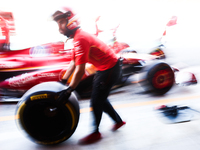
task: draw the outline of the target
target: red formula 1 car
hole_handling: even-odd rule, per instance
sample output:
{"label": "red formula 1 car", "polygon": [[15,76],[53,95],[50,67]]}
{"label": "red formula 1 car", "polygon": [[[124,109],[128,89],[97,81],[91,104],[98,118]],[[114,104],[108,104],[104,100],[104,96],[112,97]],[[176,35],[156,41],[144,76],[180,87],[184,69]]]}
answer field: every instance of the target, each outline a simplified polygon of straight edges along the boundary
{"label": "red formula 1 car", "polygon": [[[68,65],[70,61],[70,51],[64,51],[64,43],[52,43],[49,44],[38,46],[27,49],[16,51],[5,52],[1,52],[0,71],[1,80],[0,84],[1,94],[1,98],[11,97],[21,97],[23,94],[25,92],[33,86],[42,82],[53,81],[59,81],[66,70]],[[122,67],[122,75],[118,84],[119,85],[123,84],[127,79],[131,75],[142,72],[144,76],[141,81],[145,87],[150,87],[153,92],[159,94],[163,94],[167,92],[173,86],[175,78],[174,75],[174,69],[166,63],[158,59],[163,58],[163,52],[160,50],[153,54],[157,55],[147,54],[139,54],[134,51],[130,51],[125,49],[118,53],[118,56],[123,60]],[[90,95],[92,82],[94,76],[97,70],[93,65],[87,63],[85,73],[79,85],[76,89],[77,93],[82,97]],[[196,82],[193,80],[189,82]],[[62,54],[58,53],[61,52]]]}
{"label": "red formula 1 car", "polygon": [[[0,87],[1,101],[11,100],[11,97],[18,98],[22,96],[27,90],[36,85],[42,82],[55,81],[60,81],[68,66],[71,59],[71,49],[65,50],[64,47],[64,42],[58,42],[56,43],[50,43],[15,51],[7,50],[0,48]],[[123,84],[127,79],[130,76],[137,73],[142,73],[141,85],[146,87],[154,93],[159,94],[164,94],[171,89],[175,81],[174,71],[178,69],[174,69],[166,63],[159,60],[165,58],[165,55],[161,48],[162,45],[158,46],[156,50],[149,54],[140,54],[133,50],[128,49],[129,45],[124,43],[116,42],[116,37],[114,44],[110,46],[117,54],[122,61],[122,74],[117,85]],[[77,93],[82,97],[89,96],[91,92],[92,88],[92,84],[93,78],[97,70],[93,65],[87,63],[85,73],[80,83],[76,89]],[[188,83],[195,83],[196,81],[195,77]]]}

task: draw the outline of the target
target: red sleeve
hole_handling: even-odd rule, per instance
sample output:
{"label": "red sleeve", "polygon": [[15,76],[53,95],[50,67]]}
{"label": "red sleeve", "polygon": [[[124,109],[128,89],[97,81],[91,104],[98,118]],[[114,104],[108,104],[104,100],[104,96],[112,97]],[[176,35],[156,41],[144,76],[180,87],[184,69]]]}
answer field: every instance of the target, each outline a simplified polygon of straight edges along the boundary
{"label": "red sleeve", "polygon": [[86,39],[82,38],[77,39],[79,40],[74,41],[74,56],[75,64],[78,65],[83,64],[88,62],[89,48],[90,48],[89,43]]}
{"label": "red sleeve", "polygon": [[74,60],[75,60],[74,47],[72,50],[71,59]]}

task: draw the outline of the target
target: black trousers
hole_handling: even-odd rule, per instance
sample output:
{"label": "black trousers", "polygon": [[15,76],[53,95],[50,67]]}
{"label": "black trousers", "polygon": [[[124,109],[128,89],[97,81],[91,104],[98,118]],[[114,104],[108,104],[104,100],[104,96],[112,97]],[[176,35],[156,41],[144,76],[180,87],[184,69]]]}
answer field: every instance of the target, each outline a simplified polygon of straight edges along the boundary
{"label": "black trousers", "polygon": [[104,112],[108,114],[116,123],[121,122],[122,120],[118,114],[114,109],[110,103],[107,98],[113,85],[117,82],[119,78],[121,73],[120,60],[118,60],[118,61],[114,67],[110,69],[103,71],[97,71],[97,72],[94,78],[93,85],[93,89],[91,97],[91,106],[93,109],[94,121],[95,127],[95,131],[98,131],[99,129],[99,125],[102,117],[102,113]]}

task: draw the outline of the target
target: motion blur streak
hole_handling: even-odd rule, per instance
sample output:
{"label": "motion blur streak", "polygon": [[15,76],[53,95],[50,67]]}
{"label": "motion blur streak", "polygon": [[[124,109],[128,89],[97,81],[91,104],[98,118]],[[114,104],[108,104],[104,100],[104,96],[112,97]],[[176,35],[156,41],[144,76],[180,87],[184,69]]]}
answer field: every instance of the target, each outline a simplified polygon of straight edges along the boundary
{"label": "motion blur streak", "polygon": [[187,100],[200,98],[200,95],[195,95],[197,96],[183,97],[176,98],[170,99],[165,99],[157,100],[142,102],[135,103],[123,104],[113,106],[116,108],[116,109],[130,107],[142,106],[156,104],[161,104],[165,103],[164,104],[172,102],[177,101]]}
{"label": "motion blur streak", "polygon": [[2,116],[4,117],[0,117],[0,121],[6,121],[13,120],[17,118],[17,116]]}
{"label": "motion blur streak", "polygon": [[[134,107],[138,106],[142,106],[156,104],[166,104],[171,102],[178,101],[187,100],[200,98],[200,95],[194,95],[196,96],[182,97],[170,99],[163,99],[150,101],[144,102],[130,103],[124,104],[114,105],[114,108],[118,109],[121,108]],[[18,118],[18,116],[2,116],[4,117],[0,117],[0,122],[2,121],[6,121],[13,120]],[[92,108],[82,108],[81,110],[80,108],[80,113],[84,113],[92,111]]]}

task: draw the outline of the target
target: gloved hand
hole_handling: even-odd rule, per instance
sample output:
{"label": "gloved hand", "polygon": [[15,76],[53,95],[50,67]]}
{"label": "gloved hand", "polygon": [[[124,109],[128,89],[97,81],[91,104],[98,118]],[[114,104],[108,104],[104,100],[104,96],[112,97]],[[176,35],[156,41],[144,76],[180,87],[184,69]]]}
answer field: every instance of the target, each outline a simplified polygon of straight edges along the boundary
{"label": "gloved hand", "polygon": [[57,97],[56,102],[63,104],[65,104],[68,100],[69,96],[70,98],[71,93],[73,90],[69,85],[68,88],[64,90],[62,90],[62,91],[58,93],[58,99]]}
{"label": "gloved hand", "polygon": [[60,82],[65,85],[66,85],[66,84],[68,80],[66,79],[61,79],[61,81]]}

